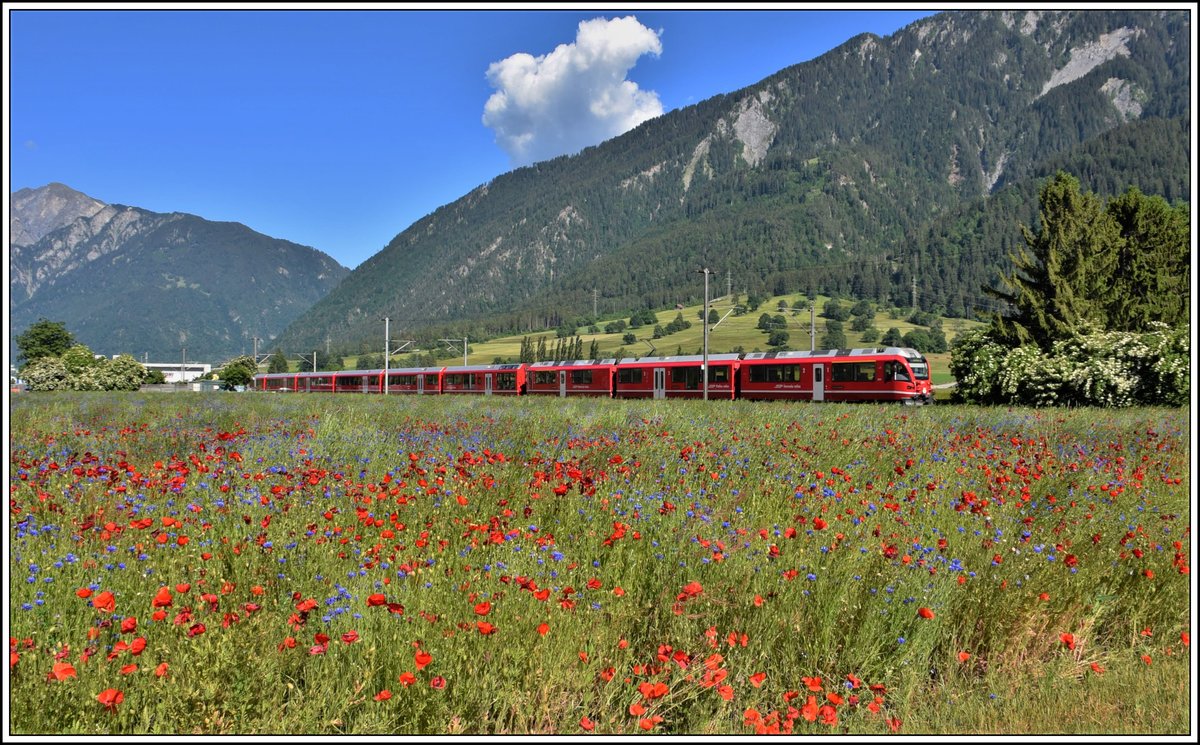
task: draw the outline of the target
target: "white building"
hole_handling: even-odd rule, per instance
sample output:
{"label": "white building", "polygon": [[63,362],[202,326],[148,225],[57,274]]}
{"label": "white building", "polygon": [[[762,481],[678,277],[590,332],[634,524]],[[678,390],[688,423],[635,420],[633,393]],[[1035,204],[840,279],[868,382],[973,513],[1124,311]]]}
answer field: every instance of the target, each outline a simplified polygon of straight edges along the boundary
{"label": "white building", "polygon": [[211,372],[211,364],[191,362],[185,364],[179,363],[153,363],[145,362],[141,364],[149,370],[158,370],[163,373],[166,383],[188,382],[194,380]]}

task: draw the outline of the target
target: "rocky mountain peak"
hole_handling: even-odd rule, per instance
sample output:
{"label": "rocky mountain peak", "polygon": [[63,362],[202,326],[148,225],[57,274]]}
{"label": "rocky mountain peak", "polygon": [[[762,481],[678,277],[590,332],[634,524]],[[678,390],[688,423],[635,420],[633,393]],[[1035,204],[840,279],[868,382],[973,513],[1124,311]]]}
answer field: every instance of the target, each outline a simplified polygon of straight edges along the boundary
{"label": "rocky mountain peak", "polygon": [[10,241],[12,245],[26,246],[34,244],[53,231],[70,224],[80,217],[91,217],[101,211],[107,204],[60,183],[54,182],[35,189],[23,188],[10,196]]}

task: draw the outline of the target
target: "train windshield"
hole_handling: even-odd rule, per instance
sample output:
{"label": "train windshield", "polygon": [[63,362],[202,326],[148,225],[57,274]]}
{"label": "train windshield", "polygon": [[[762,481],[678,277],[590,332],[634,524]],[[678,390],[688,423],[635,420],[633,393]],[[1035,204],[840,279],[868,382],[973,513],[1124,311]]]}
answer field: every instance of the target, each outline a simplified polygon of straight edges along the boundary
{"label": "train windshield", "polygon": [[929,380],[929,366],[927,360],[923,357],[907,359],[914,375],[917,380]]}

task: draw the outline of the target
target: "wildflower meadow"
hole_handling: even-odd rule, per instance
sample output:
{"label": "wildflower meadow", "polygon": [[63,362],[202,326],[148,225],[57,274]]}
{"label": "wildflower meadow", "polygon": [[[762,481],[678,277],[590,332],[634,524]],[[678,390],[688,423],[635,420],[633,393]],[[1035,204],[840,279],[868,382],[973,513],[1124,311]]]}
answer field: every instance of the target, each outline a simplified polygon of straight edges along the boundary
{"label": "wildflower meadow", "polygon": [[704,734],[1189,734],[1191,723],[1191,535],[1189,413],[1181,409],[1040,409],[867,405],[268,394],[63,393],[14,395],[11,400],[8,527],[9,727],[12,734]]}

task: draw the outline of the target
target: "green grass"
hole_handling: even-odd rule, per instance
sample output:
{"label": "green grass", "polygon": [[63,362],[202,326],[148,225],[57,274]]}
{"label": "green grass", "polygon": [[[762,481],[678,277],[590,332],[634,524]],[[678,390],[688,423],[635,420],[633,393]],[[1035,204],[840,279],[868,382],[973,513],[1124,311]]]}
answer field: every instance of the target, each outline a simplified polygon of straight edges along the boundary
{"label": "green grass", "polygon": [[[1189,731],[1190,631],[1190,464],[1188,412],[1180,410],[1041,410],[717,402],[209,394],[62,394],[15,395],[11,407],[9,560],[11,729],[17,734],[581,734],[584,716],[608,733],[753,734],[757,725],[790,727],[794,734],[886,735],[898,721],[900,734],[1185,734]],[[801,712],[810,695],[837,719],[808,721]],[[96,696],[108,688],[122,690],[124,702],[107,712]],[[57,655],[74,666],[75,676],[47,681]],[[151,601],[164,585],[175,596],[158,621]],[[140,656],[113,646],[140,637],[147,643]],[[103,590],[114,594],[114,611],[91,607]]]}

